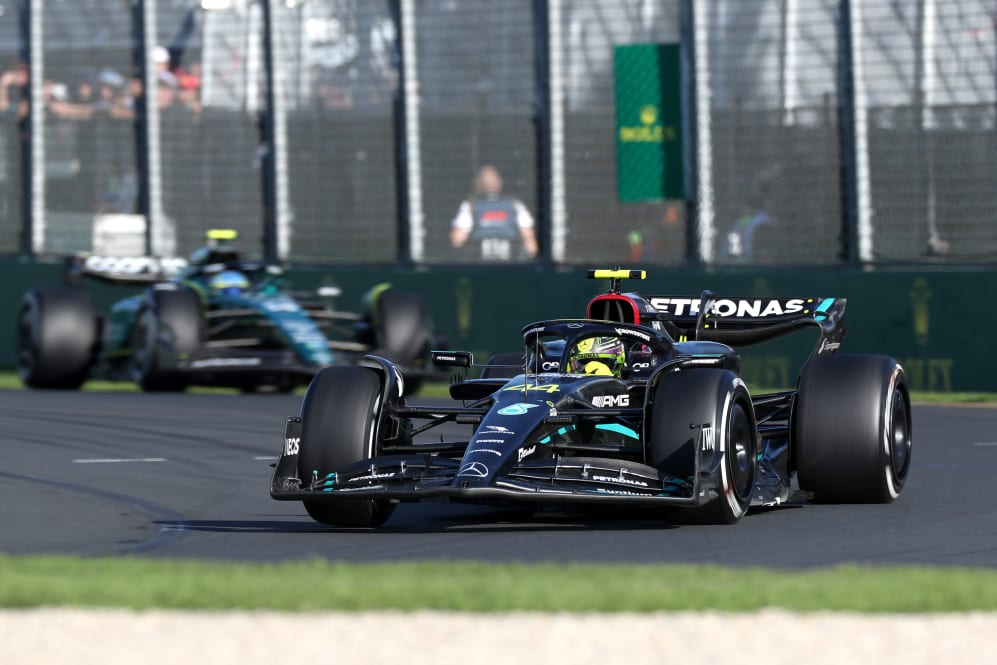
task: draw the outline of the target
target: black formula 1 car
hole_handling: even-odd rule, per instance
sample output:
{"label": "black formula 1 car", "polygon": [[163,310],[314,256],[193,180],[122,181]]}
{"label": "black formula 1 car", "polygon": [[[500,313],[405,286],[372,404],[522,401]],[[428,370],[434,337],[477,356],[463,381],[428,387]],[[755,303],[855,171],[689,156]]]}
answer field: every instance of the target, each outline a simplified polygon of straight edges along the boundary
{"label": "black formula 1 car", "polygon": [[[271,496],[278,500],[301,500],[312,519],[331,525],[374,526],[384,523],[399,502],[441,497],[464,502],[526,502],[534,504],[619,504],[659,507],[666,520],[727,525],[738,522],[752,505],[777,505],[791,498],[794,476],[799,488],[820,502],[889,503],[899,496],[909,471],[912,440],[910,401],[903,368],[891,357],[837,353],[845,334],[843,298],[721,298],[707,292],[696,298],[650,297],[620,292],[621,279],[643,278],[643,271],[598,270],[588,275],[612,279],[609,291],[590,300],[586,319],[541,321],[522,328],[526,352],[493,356],[478,379],[454,378],[449,391],[460,406],[414,406],[403,400],[404,375],[389,361],[372,357],[379,367],[334,367],[321,371],[309,385],[298,417],[287,418],[282,452],[272,479]],[[736,346],[759,342],[807,327],[817,330],[819,339],[800,376],[797,390],[752,396],[742,379]],[[421,435],[445,422],[467,425],[466,438],[426,441]],[[434,362],[462,369],[473,365],[469,352],[434,352]]]}
{"label": "black formula 1 car", "polygon": [[[90,377],[133,381],[147,391],[179,391],[192,384],[241,388],[244,392],[266,389],[282,391],[306,384],[324,366],[361,363],[368,352],[385,356],[405,369],[412,390],[425,378],[441,375],[430,366],[430,349],[441,339],[432,329],[424,303],[418,295],[377,285],[365,297],[366,311],[358,313],[339,311],[332,305],[340,289],[327,285],[307,294],[285,290],[280,266],[241,259],[228,243],[236,237],[231,230],[208,231],[208,244],[188,259],[68,257],[66,263],[67,288],[33,288],[23,297],[18,313],[16,368],[25,385],[35,388],[77,389]],[[116,284],[146,287],[143,292],[116,301],[105,315],[98,313],[91,293],[82,286],[85,278]]]}

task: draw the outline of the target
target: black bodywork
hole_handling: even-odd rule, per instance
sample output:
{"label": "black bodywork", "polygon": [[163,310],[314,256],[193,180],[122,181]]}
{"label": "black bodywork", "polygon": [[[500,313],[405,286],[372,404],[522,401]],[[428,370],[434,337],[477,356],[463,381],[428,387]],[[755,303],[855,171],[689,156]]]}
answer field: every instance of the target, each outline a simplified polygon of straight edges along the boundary
{"label": "black bodywork", "polygon": [[[797,390],[750,396],[740,376],[740,359],[733,346],[769,340],[795,330],[814,328],[819,335],[810,360],[836,353],[845,335],[845,300],[832,298],[746,299],[717,298],[707,291],[697,298],[646,298],[636,293],[620,293],[619,278],[638,276],[635,271],[609,271],[613,279],[609,292],[590,301],[586,319],[541,321],[523,327],[524,351],[517,367],[486,365],[482,378],[468,379],[462,373],[472,365],[470,353],[434,352],[434,362],[458,369],[449,390],[455,406],[410,406],[402,396],[400,371],[386,359],[371,357],[378,364],[379,388],[371,413],[354,416],[371,419],[370,441],[357,448],[349,462],[332,469],[315,462],[314,448],[325,445],[314,432],[303,438],[311,411],[308,395],[301,415],[286,420],[283,451],[272,479],[271,496],[279,500],[302,500],[317,520],[336,524],[335,503],[366,501],[376,506],[439,497],[472,502],[591,503],[608,502],[711,510],[701,522],[735,523],[750,505],[776,505],[790,498],[796,466],[794,432],[807,427],[793,421]],[[627,342],[626,363],[620,377],[568,373],[568,350],[578,338],[590,336],[614,336]],[[909,459],[909,405],[898,364],[885,408],[893,408],[902,447],[898,463],[896,491],[882,500],[892,500],[899,492]],[[443,423],[466,424],[467,438],[432,441],[425,435]],[[881,429],[894,426],[877,420],[870,445],[875,450]],[[883,475],[876,450],[873,485]],[[311,404],[322,403],[316,380]],[[313,451],[307,464],[301,460],[305,448]],[[883,393],[877,382],[871,394]],[[328,504],[330,513],[315,510]]]}

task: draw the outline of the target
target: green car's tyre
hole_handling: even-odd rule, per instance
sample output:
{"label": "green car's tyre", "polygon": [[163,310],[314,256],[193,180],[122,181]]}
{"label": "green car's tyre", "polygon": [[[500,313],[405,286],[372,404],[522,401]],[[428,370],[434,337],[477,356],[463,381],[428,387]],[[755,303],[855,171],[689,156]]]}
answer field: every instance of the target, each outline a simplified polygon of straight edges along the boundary
{"label": "green car's tyre", "polygon": [[17,315],[16,370],[25,386],[43,389],[78,389],[85,381],[96,357],[99,340],[99,323],[93,299],[88,292],[77,288],[37,288],[29,291],[21,301]]}
{"label": "green car's tyre", "polygon": [[[372,320],[375,338],[375,352],[398,364],[403,369],[426,369],[429,357],[431,332],[428,313],[421,297],[413,293],[388,289],[380,293],[376,298]],[[414,376],[410,373],[405,376],[405,394],[411,394],[417,391],[422,383],[421,379]]]}
{"label": "green car's tyre", "polygon": [[188,386],[188,377],[178,369],[178,363],[201,349],[204,337],[204,319],[199,298],[193,291],[186,289],[172,290],[149,290],[147,301],[140,307],[133,326],[130,368],[133,380],[145,391],[182,391]]}

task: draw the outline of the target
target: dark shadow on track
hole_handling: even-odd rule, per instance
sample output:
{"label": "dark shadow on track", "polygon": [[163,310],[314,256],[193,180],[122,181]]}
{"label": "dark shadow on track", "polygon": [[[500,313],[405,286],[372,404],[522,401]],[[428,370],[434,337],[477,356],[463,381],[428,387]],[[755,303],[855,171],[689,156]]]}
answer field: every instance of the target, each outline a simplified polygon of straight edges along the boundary
{"label": "dark shadow on track", "polygon": [[[423,515],[394,518],[378,528],[353,528],[328,526],[306,518],[291,520],[188,520],[182,522],[182,529],[192,532],[229,533],[233,534],[274,533],[294,534],[311,533],[422,534],[445,533],[457,534],[573,532],[616,532],[672,529],[676,527],[653,515],[635,515],[632,511],[622,516],[618,511],[604,511],[579,513],[515,511],[489,513],[464,514],[457,516]],[[156,522],[163,530],[181,526],[168,521]]]}
{"label": "dark shadow on track", "polygon": [[[671,523],[650,509],[644,510],[615,506],[570,510],[547,509],[542,511],[490,508],[483,506],[457,508],[459,514],[444,515],[438,512],[441,505],[437,504],[433,512],[416,511],[410,506],[405,514],[398,513],[385,524],[376,528],[353,528],[328,526],[303,517],[296,513],[287,515],[288,520],[274,519],[248,520],[187,520],[177,524],[168,521],[156,522],[162,529],[181,528],[193,532],[224,533],[281,533],[288,534],[305,533],[430,534],[435,533],[592,532],[654,531],[694,527],[698,525]],[[804,508],[805,502],[751,508],[746,518]]]}

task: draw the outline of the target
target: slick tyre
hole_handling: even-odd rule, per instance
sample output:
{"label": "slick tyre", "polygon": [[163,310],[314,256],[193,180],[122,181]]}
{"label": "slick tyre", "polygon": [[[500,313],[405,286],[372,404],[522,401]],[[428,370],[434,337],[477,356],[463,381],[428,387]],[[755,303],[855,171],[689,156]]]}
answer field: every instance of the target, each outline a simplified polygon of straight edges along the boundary
{"label": "slick tyre", "polygon": [[908,476],[912,447],[911,412],[909,394],[903,369],[895,359],[879,355],[835,354],[816,357],[809,361],[802,374],[792,420],[792,451],[800,489],[812,492],[816,501],[828,503],[888,503],[898,498]]}
{"label": "slick tyre", "polygon": [[423,300],[417,294],[389,289],[382,292],[376,299],[372,315],[375,337],[376,351],[395,363],[401,366],[405,375],[404,389],[407,396],[418,391],[424,381],[411,370],[425,370],[430,353],[430,328],[429,319]]}
{"label": "slick tyre", "polygon": [[20,302],[17,318],[16,360],[17,372],[23,383],[31,388],[50,389],[78,389],[86,380],[97,353],[99,325],[95,306],[89,292],[73,288],[31,289]]}
{"label": "slick tyre", "polygon": [[[517,352],[509,352],[492,355],[486,363],[489,366],[484,368],[481,373],[481,378],[512,378],[524,373],[524,357],[523,353]],[[494,365],[498,367],[491,367]]]}
{"label": "slick tyre", "polygon": [[716,497],[704,505],[694,508],[679,508],[667,511],[669,521],[686,524],[736,524],[749,508],[756,475],[756,430],[750,396],[742,380],[731,371],[705,368],[673,373],[661,378],[655,393],[650,419],[649,463],[670,475],[685,480],[693,481],[696,456],[704,427],[709,427],[714,451]]}
{"label": "slick tyre", "polygon": [[[307,486],[315,477],[320,479],[353,463],[375,456],[378,449],[376,426],[380,407],[381,379],[377,370],[360,366],[334,366],[322,370],[313,379],[306,392],[301,408],[302,430],[299,452],[299,475]],[[375,527],[385,522],[394,511],[395,504],[381,500],[344,500],[326,502],[305,500],[303,504],[309,515],[317,522],[335,526],[358,527]]]}
{"label": "slick tyre", "polygon": [[428,354],[430,335],[428,314],[422,300],[417,294],[390,290],[385,290],[377,299],[375,305],[374,324],[377,347],[391,360],[403,365],[411,365],[417,360],[425,359]]}
{"label": "slick tyre", "polygon": [[189,379],[177,367],[178,362],[197,352],[202,347],[204,336],[204,320],[199,298],[192,290],[150,290],[146,301],[138,311],[132,333],[131,375],[133,379],[143,390],[156,392],[181,391],[186,388]]}

